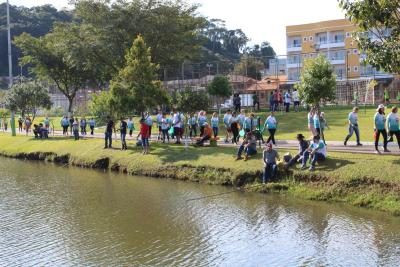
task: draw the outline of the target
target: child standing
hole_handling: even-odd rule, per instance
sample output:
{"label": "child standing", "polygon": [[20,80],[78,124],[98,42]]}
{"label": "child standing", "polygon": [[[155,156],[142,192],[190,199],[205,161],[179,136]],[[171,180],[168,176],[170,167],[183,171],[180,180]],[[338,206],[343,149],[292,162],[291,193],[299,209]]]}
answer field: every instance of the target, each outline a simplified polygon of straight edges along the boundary
{"label": "child standing", "polygon": [[212,130],[213,128],[214,137],[215,139],[218,135],[218,133],[219,127],[218,129],[219,122],[219,120],[218,116],[216,112],[215,111],[212,115],[211,122]]}
{"label": "child standing", "polygon": [[142,143],[143,151],[143,155],[148,154],[149,152],[149,144],[150,128],[148,124],[146,122],[144,118],[143,117],[140,121],[140,132]]}

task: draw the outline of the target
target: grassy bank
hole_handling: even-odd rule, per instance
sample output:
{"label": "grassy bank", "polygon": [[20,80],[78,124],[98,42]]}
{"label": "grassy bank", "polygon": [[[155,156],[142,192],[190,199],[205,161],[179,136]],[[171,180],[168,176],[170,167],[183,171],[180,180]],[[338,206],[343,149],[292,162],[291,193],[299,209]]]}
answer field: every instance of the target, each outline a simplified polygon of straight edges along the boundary
{"label": "grassy bank", "polygon": [[[400,159],[395,156],[382,156],[335,153],[329,153],[329,159],[313,173],[302,171],[297,168],[285,173],[281,173],[279,181],[265,185],[258,184],[262,169],[261,153],[247,162],[234,160],[236,148],[199,148],[157,144],[152,144],[152,151],[150,155],[142,156],[141,149],[133,146],[127,151],[116,149],[103,150],[103,141],[94,139],[75,141],[71,139],[59,137],[44,141],[22,136],[13,137],[0,133],[0,154],[17,158],[58,162],[64,165],[73,165],[92,168],[108,169],[134,175],[140,175],[178,179],[213,184],[226,185],[240,187],[245,190],[263,192],[276,192],[288,194],[307,199],[345,202],[350,204],[389,212],[400,216]],[[287,151],[280,150],[281,155]],[[116,148],[121,144],[115,143]]]}

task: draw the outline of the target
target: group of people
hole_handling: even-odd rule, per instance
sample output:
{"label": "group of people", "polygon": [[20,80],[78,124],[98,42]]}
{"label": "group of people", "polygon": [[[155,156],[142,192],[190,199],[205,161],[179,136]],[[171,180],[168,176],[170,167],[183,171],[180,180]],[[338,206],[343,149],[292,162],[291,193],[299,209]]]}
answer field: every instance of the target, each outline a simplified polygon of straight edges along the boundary
{"label": "group of people", "polygon": [[279,89],[272,91],[269,97],[269,101],[270,111],[281,111],[290,112],[290,107],[293,102],[293,109],[296,113],[297,112],[299,111],[300,103],[300,97],[298,92],[295,88],[292,93],[291,90],[288,90],[282,94],[282,93]]}
{"label": "group of people", "polygon": [[63,130],[63,135],[68,137],[69,133],[74,136],[75,140],[79,140],[79,136],[80,137],[79,133],[83,136],[87,135],[87,127],[89,126],[91,135],[94,135],[94,131],[96,124],[95,118],[91,118],[87,121],[85,117],[83,117],[80,119],[76,117],[74,118],[73,116],[69,117],[65,116],[61,119],[60,124]]}

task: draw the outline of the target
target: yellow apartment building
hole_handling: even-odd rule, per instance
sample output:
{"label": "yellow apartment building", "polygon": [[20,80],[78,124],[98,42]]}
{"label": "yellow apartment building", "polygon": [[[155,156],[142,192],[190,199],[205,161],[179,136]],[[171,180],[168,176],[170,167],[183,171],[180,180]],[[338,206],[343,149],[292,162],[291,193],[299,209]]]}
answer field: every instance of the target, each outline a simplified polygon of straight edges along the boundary
{"label": "yellow apartment building", "polygon": [[294,82],[298,81],[304,59],[315,57],[319,54],[323,54],[329,59],[335,70],[338,80],[351,80],[373,76],[378,76],[382,78],[390,75],[377,71],[371,67],[362,63],[363,55],[358,49],[356,41],[352,37],[352,33],[357,27],[351,23],[346,19],[341,19],[337,20],[331,20],[299,25],[286,26],[287,48],[287,70],[288,80]]}

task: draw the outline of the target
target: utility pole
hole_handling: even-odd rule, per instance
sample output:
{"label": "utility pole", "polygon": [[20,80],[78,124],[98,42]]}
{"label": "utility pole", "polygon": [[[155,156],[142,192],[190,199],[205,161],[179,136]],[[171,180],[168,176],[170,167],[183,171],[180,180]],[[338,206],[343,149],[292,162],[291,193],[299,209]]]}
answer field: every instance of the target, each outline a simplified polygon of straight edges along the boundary
{"label": "utility pole", "polygon": [[[8,53],[9,73],[9,89],[11,89],[13,83],[12,64],[11,42],[11,38],[10,21],[9,4],[9,0],[7,0],[7,23],[8,43]],[[10,120],[12,136],[16,136],[15,121],[15,111],[11,110],[11,122]]]}

